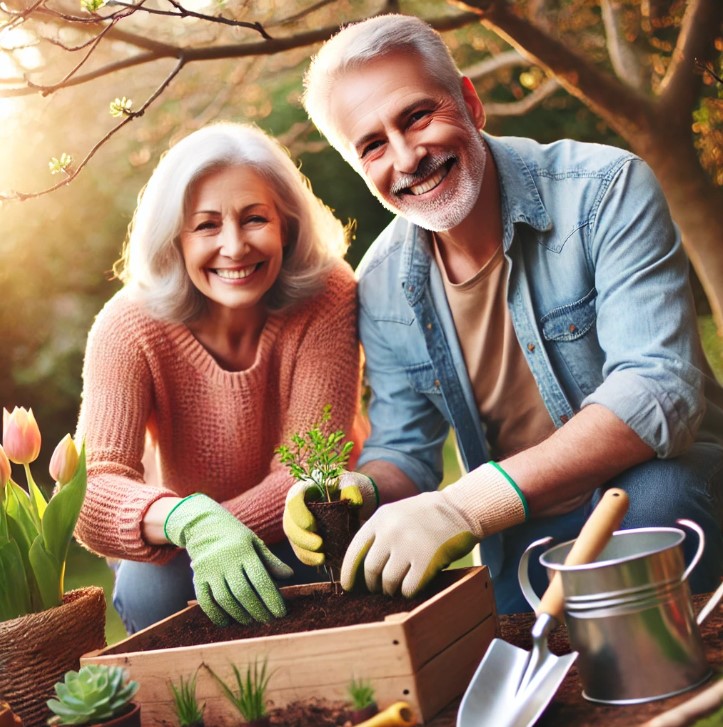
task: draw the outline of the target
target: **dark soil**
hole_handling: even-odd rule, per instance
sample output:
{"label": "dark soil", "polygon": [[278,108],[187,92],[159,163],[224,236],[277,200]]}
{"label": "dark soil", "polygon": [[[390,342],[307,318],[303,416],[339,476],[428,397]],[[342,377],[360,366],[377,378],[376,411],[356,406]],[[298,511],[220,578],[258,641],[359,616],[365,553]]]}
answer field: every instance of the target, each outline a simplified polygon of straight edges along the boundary
{"label": "dark soil", "polygon": [[331,702],[321,699],[310,699],[291,703],[285,707],[276,709],[272,708],[269,709],[270,724],[275,727],[347,727],[353,724],[348,717],[348,705],[340,702]]}
{"label": "dark soil", "polygon": [[311,501],[306,504],[316,520],[318,532],[324,541],[325,559],[325,566],[330,575],[331,579],[338,581],[344,556],[354,536],[360,527],[359,512],[359,507],[351,504],[344,499],[332,502],[322,501]]}
{"label": "dark soil", "polygon": [[387,615],[409,611],[449,584],[447,579],[436,579],[434,588],[413,599],[407,599],[400,596],[391,597],[377,594],[336,591],[331,584],[318,584],[313,592],[297,596],[286,597],[287,615],[264,624],[255,622],[248,625],[236,623],[226,626],[216,626],[208,619],[200,608],[194,608],[154,629],[137,637],[129,647],[133,652],[222,642],[323,629],[383,621]]}

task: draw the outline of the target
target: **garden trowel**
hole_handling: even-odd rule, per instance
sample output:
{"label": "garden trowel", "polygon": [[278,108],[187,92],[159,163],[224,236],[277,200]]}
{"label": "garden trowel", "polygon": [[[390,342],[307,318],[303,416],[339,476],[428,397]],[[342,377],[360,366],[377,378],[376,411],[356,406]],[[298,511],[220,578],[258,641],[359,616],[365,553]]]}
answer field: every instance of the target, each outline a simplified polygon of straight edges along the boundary
{"label": "garden trowel", "polygon": [[[457,727],[526,727],[533,725],[554,695],[577,656],[577,651],[560,657],[548,650],[548,635],[563,617],[563,597],[561,577],[558,571],[551,581],[537,609],[537,617],[531,632],[533,644],[530,652],[497,638],[493,639],[482,661],[474,674],[461,702],[457,719]],[[581,565],[594,561],[619,525],[628,509],[628,495],[620,489],[612,488],[607,490],[583,527],[565,561],[565,565]]]}

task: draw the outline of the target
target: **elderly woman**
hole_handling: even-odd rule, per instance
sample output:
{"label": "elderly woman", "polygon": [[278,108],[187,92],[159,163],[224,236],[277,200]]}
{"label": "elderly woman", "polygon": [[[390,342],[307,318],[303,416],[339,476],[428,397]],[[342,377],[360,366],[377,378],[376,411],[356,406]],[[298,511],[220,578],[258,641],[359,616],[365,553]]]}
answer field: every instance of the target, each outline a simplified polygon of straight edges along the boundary
{"label": "elderly woman", "polygon": [[[117,272],[125,286],[105,305],[90,330],[85,358],[78,435],[85,438],[88,457],[88,490],[75,535],[90,550],[116,560],[114,604],[131,633],[179,610],[194,596],[214,623],[263,621],[286,613],[274,579],[292,577],[292,570],[280,559],[292,555],[281,529],[284,501],[292,479],[274,451],[294,433],[310,429],[330,403],[334,427],[359,437],[360,352],[356,334],[355,284],[352,271],[343,258],[348,244],[343,226],[316,197],[283,148],[257,128],[221,122],[189,134],[164,155],[141,194]],[[297,581],[318,579],[315,571],[308,568]]]}

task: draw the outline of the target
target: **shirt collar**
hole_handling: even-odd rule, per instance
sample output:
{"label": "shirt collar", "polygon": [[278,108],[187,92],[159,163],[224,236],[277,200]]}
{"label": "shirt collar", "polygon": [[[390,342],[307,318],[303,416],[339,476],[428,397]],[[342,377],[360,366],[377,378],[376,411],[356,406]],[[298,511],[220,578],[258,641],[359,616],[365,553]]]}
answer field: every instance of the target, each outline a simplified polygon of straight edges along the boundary
{"label": "shirt collar", "polygon": [[[540,231],[552,229],[552,221],[544,205],[530,169],[515,148],[498,138],[482,133],[483,137],[493,157],[497,168],[501,196],[503,231],[503,246],[506,253],[510,249],[514,235],[514,227],[516,223],[525,223]],[[415,303],[423,293],[425,283],[428,278],[433,253],[431,232],[407,222],[405,239],[402,246],[401,282],[410,305]]]}

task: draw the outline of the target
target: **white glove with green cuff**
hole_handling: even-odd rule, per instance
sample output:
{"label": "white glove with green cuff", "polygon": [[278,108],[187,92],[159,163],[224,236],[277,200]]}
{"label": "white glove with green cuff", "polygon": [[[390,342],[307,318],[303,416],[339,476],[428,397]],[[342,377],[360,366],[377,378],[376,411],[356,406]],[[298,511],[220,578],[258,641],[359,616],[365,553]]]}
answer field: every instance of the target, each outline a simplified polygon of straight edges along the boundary
{"label": "white glove with green cuff", "polygon": [[[283,529],[298,559],[303,563],[310,566],[320,566],[324,564],[323,540],[317,532],[316,520],[305,504],[315,496],[316,486],[312,479],[296,481],[288,491],[283,516]],[[370,477],[357,472],[345,472],[339,477],[340,499],[349,501],[361,507],[359,515],[362,522],[370,517],[379,505],[379,495],[376,485]]]}
{"label": "white glove with green cuff", "polygon": [[230,617],[241,623],[249,623],[253,620],[263,622],[286,615],[285,603],[269,573],[276,578],[288,578],[294,571],[271,553],[262,540],[221,505],[205,495],[198,493],[182,499],[167,516],[164,527],[168,541],[186,549],[191,560],[194,588],[199,604],[211,621],[218,625],[226,625]]}
{"label": "white glove with green cuff", "polygon": [[470,551],[477,542],[488,536],[525,521],[529,510],[523,493],[497,463],[489,462],[465,475],[455,483],[437,492],[425,493],[383,506],[362,527],[353,539],[344,558],[340,581],[344,590],[351,590],[362,565],[367,589],[393,595],[399,591],[406,597],[413,597],[441,570]]}

